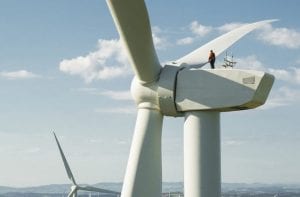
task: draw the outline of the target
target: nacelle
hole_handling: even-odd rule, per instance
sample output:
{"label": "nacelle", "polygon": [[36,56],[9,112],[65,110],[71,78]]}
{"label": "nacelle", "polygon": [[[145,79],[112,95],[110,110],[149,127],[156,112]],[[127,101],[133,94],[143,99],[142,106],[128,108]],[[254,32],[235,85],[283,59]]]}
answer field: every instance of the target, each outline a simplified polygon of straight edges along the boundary
{"label": "nacelle", "polygon": [[202,110],[223,111],[234,111],[254,108],[264,104],[272,87],[274,80],[274,76],[261,71],[230,69],[183,69],[178,73],[177,77],[175,103],[177,111],[181,112]]}

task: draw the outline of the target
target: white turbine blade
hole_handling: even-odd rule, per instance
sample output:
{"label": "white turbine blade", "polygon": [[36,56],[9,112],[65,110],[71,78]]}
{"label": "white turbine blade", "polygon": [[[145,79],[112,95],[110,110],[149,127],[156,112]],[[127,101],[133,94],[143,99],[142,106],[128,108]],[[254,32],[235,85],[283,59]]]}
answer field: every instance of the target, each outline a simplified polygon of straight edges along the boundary
{"label": "white turbine blade", "polygon": [[162,173],[161,154],[161,135],[163,116],[159,111],[150,109],[138,109],[137,121],[136,124],[132,143],[128,162],[126,171],[125,178],[122,190],[122,196],[137,196],[148,197],[161,196]]}
{"label": "white turbine blade", "polygon": [[60,152],[60,154],[62,158],[64,165],[66,171],[69,179],[71,180],[74,185],[76,185],[76,182],[74,177],[72,173],[68,163],[66,159],[62,149],[59,142],[57,137],[55,133],[53,131],[54,136]]}
{"label": "white turbine blade", "polygon": [[74,187],[76,188],[72,188],[71,192],[68,194],[68,197],[74,197],[75,196],[76,197],[77,195],[77,191],[78,187]]}
{"label": "white turbine blade", "polygon": [[78,189],[81,190],[88,191],[92,191],[101,193],[112,194],[120,194],[120,192],[118,192],[110,190],[103,189],[91,186],[79,186]]}
{"label": "white turbine blade", "polygon": [[150,24],[146,7],[144,0],[106,0],[121,38],[127,49],[130,59],[132,65],[135,73],[139,80],[146,83],[151,82],[157,79],[160,71],[161,67],[154,48]]}
{"label": "white turbine blade", "polygon": [[244,25],[229,32],[211,41],[190,53],[183,57],[175,61],[178,65],[189,66],[194,66],[201,67],[208,62],[208,55],[210,50],[214,51],[216,56],[220,55],[223,52],[232,45],[244,36],[252,31],[265,25],[278,20],[274,19],[272,20],[266,20],[248,24]]}

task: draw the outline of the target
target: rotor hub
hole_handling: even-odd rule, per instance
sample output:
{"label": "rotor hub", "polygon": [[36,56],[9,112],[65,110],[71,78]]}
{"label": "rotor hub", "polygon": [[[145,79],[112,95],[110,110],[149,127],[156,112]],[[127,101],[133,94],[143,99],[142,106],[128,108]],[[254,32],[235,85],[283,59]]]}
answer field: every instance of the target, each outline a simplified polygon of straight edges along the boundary
{"label": "rotor hub", "polygon": [[141,108],[152,109],[160,111],[160,107],[159,106],[157,88],[158,90],[158,85],[157,81],[149,83],[143,83],[136,78],[138,77],[134,77],[133,81],[132,79],[131,89],[131,93],[133,97],[136,104],[137,104],[138,108]]}
{"label": "rotor hub", "polygon": [[155,109],[159,111],[163,114],[167,116],[182,116],[182,113],[178,112],[176,108],[175,100],[176,92],[176,87],[177,75],[180,68],[176,66],[169,65],[165,65],[161,70],[158,80],[150,83],[144,83],[138,80],[137,77],[134,78],[131,85],[131,92],[134,99],[139,108]]}

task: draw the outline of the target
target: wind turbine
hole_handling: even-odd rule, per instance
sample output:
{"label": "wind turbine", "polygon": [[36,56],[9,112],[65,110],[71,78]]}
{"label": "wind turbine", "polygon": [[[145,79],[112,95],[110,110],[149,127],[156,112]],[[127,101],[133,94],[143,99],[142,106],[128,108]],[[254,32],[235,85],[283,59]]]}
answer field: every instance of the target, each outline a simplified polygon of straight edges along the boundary
{"label": "wind turbine", "polygon": [[214,49],[216,56],[220,54],[246,34],[274,20],[267,20],[245,25],[223,35],[210,42],[181,58],[163,67],[159,63],[153,43],[150,24],[144,0],[106,0],[123,43],[126,47],[135,76],[132,82],[131,91],[138,108],[137,119],[122,190],[122,197],[160,197],[162,192],[161,139],[163,115],[176,117],[181,116],[185,118],[184,129],[184,195],[188,197],[220,197],[221,184],[220,155],[220,112],[252,109],[265,103],[275,77],[266,73],[257,71],[232,69],[201,69],[207,62],[207,57],[209,50]]}
{"label": "wind turbine", "polygon": [[90,191],[109,194],[113,194],[117,196],[121,195],[120,194],[119,192],[112,191],[110,190],[102,189],[95,187],[87,185],[86,186],[78,185],[76,182],[69,165],[64,154],[57,137],[55,133],[53,132],[58,148],[64,164],[65,169],[67,173],[69,179],[71,180],[72,184],[70,194],[69,192],[68,197],[77,197],[77,194],[78,190]]}

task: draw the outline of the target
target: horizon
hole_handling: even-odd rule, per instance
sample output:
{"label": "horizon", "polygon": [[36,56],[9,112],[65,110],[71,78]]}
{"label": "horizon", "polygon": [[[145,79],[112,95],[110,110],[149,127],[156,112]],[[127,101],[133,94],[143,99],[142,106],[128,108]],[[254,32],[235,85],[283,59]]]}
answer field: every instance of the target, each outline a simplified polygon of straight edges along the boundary
{"label": "horizon", "polygon": [[[227,184],[239,185],[243,185],[240,187],[246,186],[250,186],[257,185],[257,187],[266,186],[266,187],[283,186],[295,186],[300,188],[300,183],[235,183],[225,182],[221,182],[222,186],[221,184],[222,187]],[[4,187],[20,189],[31,188],[41,187],[54,186],[68,186],[73,184],[71,183],[49,183],[51,184],[41,185],[36,185],[21,187],[16,186],[12,186],[0,185],[0,187]],[[123,182],[99,182],[97,183],[91,183],[93,184],[87,183],[78,183],[81,185],[92,185],[92,186],[104,184],[112,184],[121,185],[122,187]],[[183,180],[182,182],[177,182],[162,182],[163,186],[165,184],[183,184]]]}

